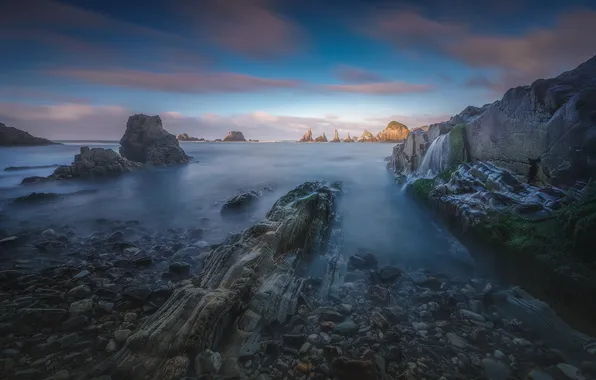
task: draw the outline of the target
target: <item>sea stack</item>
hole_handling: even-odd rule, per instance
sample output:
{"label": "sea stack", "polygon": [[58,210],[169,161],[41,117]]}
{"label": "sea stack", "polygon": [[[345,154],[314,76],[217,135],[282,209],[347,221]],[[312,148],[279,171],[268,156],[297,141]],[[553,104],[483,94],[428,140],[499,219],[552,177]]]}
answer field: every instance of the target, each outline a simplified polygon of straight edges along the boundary
{"label": "sea stack", "polygon": [[376,142],[377,140],[373,134],[367,130],[366,129],[358,140],[358,142]]}
{"label": "sea stack", "polygon": [[182,141],[200,141],[202,142],[206,140],[203,138],[199,138],[191,136],[190,136],[186,133],[182,133],[177,136],[177,140]]}
{"label": "sea stack", "polygon": [[323,132],[321,136],[320,136],[315,139],[315,142],[328,142],[328,141],[324,132]]}
{"label": "sea stack", "polygon": [[149,116],[142,114],[136,114],[129,117],[126,127],[126,131],[120,141],[120,152],[121,156],[131,161],[158,166],[185,163],[189,162],[189,157],[184,152],[175,136],[164,129],[162,125],[162,119],[158,116]]}
{"label": "sea stack", "polygon": [[334,136],[332,140],[330,141],[336,143],[338,142],[342,142],[341,141],[339,137],[338,131],[339,130],[335,129],[334,134]]}
{"label": "sea stack", "polygon": [[299,141],[300,142],[312,142],[314,141],[312,137],[312,132],[310,127],[307,131]]}
{"label": "sea stack", "polygon": [[355,141],[351,138],[351,137],[349,133],[348,134],[347,139],[346,137],[343,141],[348,143],[353,142]]}
{"label": "sea stack", "polygon": [[13,127],[9,127],[2,123],[0,123],[0,146],[34,146],[53,145],[58,144],[46,139],[33,136],[27,132]]}
{"label": "sea stack", "polygon": [[408,136],[410,132],[407,126],[403,124],[396,121],[391,121],[384,130],[378,133],[377,138],[378,142],[397,142],[405,140]]}
{"label": "sea stack", "polygon": [[247,141],[244,136],[242,132],[238,131],[230,131],[227,136],[223,139],[223,141],[228,142],[245,142]]}

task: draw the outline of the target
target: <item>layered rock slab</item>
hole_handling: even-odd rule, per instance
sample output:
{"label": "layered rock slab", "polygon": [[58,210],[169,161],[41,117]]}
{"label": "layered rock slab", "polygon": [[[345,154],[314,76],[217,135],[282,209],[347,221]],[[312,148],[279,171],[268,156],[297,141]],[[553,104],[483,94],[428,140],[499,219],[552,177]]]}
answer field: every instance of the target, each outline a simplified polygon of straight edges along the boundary
{"label": "layered rock slab", "polygon": [[[329,226],[334,214],[334,206],[337,190],[321,182],[308,182],[291,191],[276,202],[263,221],[240,234],[234,235],[211,252],[199,276],[179,287],[165,304],[129,338],[124,348],[97,368],[96,374],[110,374],[112,378],[173,380],[185,376],[191,365],[193,354],[208,349],[221,352],[233,363],[237,357],[253,347],[259,335],[259,327],[285,319],[295,311],[298,295],[305,279],[295,274],[294,269],[321,251],[328,240]],[[234,363],[223,367],[231,374],[236,374]]]}

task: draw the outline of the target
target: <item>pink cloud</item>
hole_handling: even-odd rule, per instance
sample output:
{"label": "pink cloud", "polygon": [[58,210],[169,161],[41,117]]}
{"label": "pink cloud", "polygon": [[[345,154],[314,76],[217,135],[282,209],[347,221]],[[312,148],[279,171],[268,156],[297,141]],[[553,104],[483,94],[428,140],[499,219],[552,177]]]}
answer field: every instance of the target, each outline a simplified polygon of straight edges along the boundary
{"label": "pink cloud", "polygon": [[163,73],[120,69],[116,70],[61,69],[49,71],[52,74],[102,85],[133,88],[175,93],[240,93],[277,89],[297,88],[301,84],[295,80],[261,78],[237,73],[219,72],[185,72]]}
{"label": "pink cloud", "polygon": [[261,0],[245,0],[241,1],[227,0],[206,0],[204,1],[188,1],[179,6],[179,9],[191,19],[197,29],[206,39],[234,52],[253,59],[271,59],[290,54],[299,50],[304,42],[303,33],[298,25],[275,10],[273,1]]}
{"label": "pink cloud", "polygon": [[373,72],[355,67],[347,65],[340,65],[334,69],[335,75],[341,80],[345,82],[352,83],[362,83],[377,82],[381,82],[385,79],[382,76]]}
{"label": "pink cloud", "polygon": [[359,93],[363,94],[378,95],[402,94],[411,93],[419,93],[432,91],[435,88],[431,85],[425,84],[416,84],[404,82],[379,82],[375,83],[351,84],[326,85],[322,87],[329,91],[336,92]]}

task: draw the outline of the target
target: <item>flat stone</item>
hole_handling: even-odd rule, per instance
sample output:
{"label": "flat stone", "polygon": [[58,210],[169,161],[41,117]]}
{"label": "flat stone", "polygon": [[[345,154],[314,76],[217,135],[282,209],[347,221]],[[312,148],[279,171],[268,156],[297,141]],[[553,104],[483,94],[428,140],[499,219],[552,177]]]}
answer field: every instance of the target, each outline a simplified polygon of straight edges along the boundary
{"label": "flat stone", "polygon": [[63,329],[68,330],[75,329],[87,324],[88,320],[89,319],[85,316],[81,315],[75,315],[63,323],[62,326]]}
{"label": "flat stone", "polygon": [[117,343],[124,343],[126,340],[130,335],[132,331],[129,329],[122,329],[114,332],[114,338]]}
{"label": "flat stone", "polygon": [[137,302],[145,302],[152,292],[148,286],[134,286],[126,289],[123,293],[123,297],[126,299]]}
{"label": "flat stone", "polygon": [[69,297],[80,298],[84,298],[89,297],[92,293],[91,289],[86,285],[80,285],[76,287],[71,289],[67,294]]}
{"label": "flat stone", "polygon": [[53,375],[53,378],[56,380],[69,380],[70,378],[70,372],[67,370],[60,370]]}
{"label": "flat stone", "polygon": [[101,310],[106,313],[110,314],[112,311],[114,307],[114,303],[103,301],[99,301],[98,304],[98,309]]}
{"label": "flat stone", "polygon": [[82,271],[78,273],[74,276],[73,275],[73,279],[81,279],[87,277],[90,273],[90,271],[86,270],[82,270]]}
{"label": "flat stone", "polygon": [[460,348],[465,348],[469,345],[468,344],[464,339],[457,335],[453,333],[447,333],[446,336],[450,343],[454,346]]}
{"label": "flat stone", "polygon": [[83,299],[85,300],[76,301],[71,304],[69,310],[71,314],[79,314],[86,313],[91,311],[93,306],[93,300],[91,299]]}
{"label": "flat stone", "polygon": [[38,369],[33,368],[30,368],[21,370],[15,372],[14,376],[18,379],[36,379],[40,377],[41,373],[42,372]]}
{"label": "flat stone", "polygon": [[483,315],[473,312],[469,310],[462,309],[461,311],[460,309],[460,314],[463,318],[472,319],[477,321],[484,322],[485,321],[485,317]]}
{"label": "flat stone", "polygon": [[63,337],[56,342],[63,348],[66,348],[71,346],[76,343],[79,339],[79,335],[76,333],[72,333]]}
{"label": "flat stone", "polygon": [[358,331],[359,327],[357,324],[352,321],[346,321],[336,325],[333,331],[336,334],[343,335],[347,335],[356,333]]}

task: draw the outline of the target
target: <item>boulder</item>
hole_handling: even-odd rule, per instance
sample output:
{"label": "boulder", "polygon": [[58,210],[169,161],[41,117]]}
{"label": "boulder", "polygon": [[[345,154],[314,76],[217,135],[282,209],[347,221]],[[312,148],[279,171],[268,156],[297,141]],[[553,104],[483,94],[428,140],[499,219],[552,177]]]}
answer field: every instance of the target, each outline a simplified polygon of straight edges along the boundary
{"label": "boulder", "polygon": [[[129,337],[122,348],[95,368],[89,377],[107,376],[137,380],[151,378],[170,380],[184,378],[191,369],[193,355],[200,353],[194,364],[194,372],[226,375],[239,373],[237,358],[245,352],[254,350],[265,338],[260,331],[282,323],[297,312],[299,298],[306,286],[304,278],[296,274],[296,268],[308,265],[313,255],[325,250],[330,243],[331,223],[335,217],[336,188],[321,182],[307,182],[284,195],[276,202],[263,221],[238,234],[233,235],[209,254],[200,273],[193,281],[180,285],[160,308],[153,314]],[[220,358],[217,352],[226,353]]]}
{"label": "boulder", "polygon": [[313,140],[311,128],[310,127],[307,131],[299,141],[300,142],[312,142],[315,140]]}
{"label": "boulder", "polygon": [[46,139],[33,136],[27,132],[13,127],[9,127],[2,123],[0,123],[0,146],[33,146],[54,145],[59,144]]}
{"label": "boulder", "polygon": [[328,141],[324,132],[323,133],[322,135],[317,137],[315,140],[315,142],[328,142]]}
{"label": "boulder", "polygon": [[366,129],[358,140],[358,142],[377,142],[377,140],[375,136],[370,132],[367,130]]}
{"label": "boulder", "polygon": [[50,179],[58,179],[76,177],[93,177],[124,173],[143,168],[143,164],[130,161],[120,155],[111,149],[95,148],[91,148],[85,146],[80,148],[80,154],[75,155],[74,162],[69,166],[59,166],[50,177]]}
{"label": "boulder", "polygon": [[340,142],[341,142],[341,139],[339,137],[338,131],[336,128],[334,132],[334,136],[333,139],[329,142],[335,142],[333,143]]}
{"label": "boulder", "polygon": [[237,216],[244,216],[252,210],[261,196],[260,192],[254,191],[248,191],[235,196],[230,199],[222,206],[221,213],[222,217],[229,218]]}
{"label": "boulder", "polygon": [[150,165],[161,166],[174,164],[187,163],[189,158],[180,146],[175,136],[169,133],[163,128],[160,116],[149,116],[141,114],[136,114],[128,118],[126,130],[120,141],[120,154],[125,158],[132,161]]}
{"label": "boulder", "polygon": [[229,142],[234,141],[238,141],[243,142],[247,141],[244,136],[242,132],[236,131],[229,131],[227,135],[223,140],[224,141]]}
{"label": "boulder", "polygon": [[572,70],[550,79],[540,79],[528,86],[522,86],[508,90],[502,99],[492,104],[476,119],[468,123],[466,131],[470,155],[473,160],[490,161],[522,175],[529,176],[534,175],[544,182],[559,185],[571,184],[578,179],[585,179],[596,176],[596,56]]}
{"label": "boulder", "polygon": [[397,142],[402,141],[406,139],[410,132],[407,126],[403,124],[396,121],[391,121],[383,131],[379,132],[376,138],[380,142]]}

